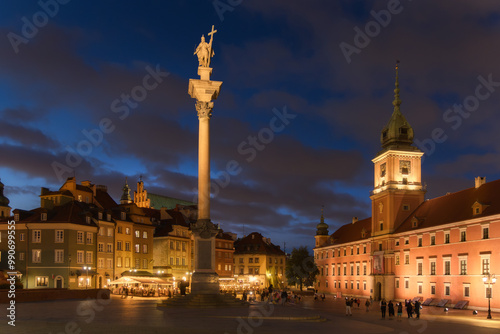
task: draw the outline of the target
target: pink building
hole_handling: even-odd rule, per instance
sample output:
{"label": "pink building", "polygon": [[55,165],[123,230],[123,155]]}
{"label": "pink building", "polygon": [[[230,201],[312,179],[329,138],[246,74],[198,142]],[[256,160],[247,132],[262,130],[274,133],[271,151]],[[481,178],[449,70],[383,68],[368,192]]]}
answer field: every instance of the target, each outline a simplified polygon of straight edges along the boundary
{"label": "pink building", "polygon": [[[492,280],[495,273],[500,274],[500,180],[487,183],[485,178],[476,178],[474,187],[433,199],[424,200],[425,189],[421,181],[421,159],[423,152],[413,145],[413,130],[400,111],[399,86],[396,68],[396,85],[393,113],[381,136],[382,149],[374,159],[374,188],[370,195],[372,202],[372,217],[362,220],[353,219],[352,223],[344,225],[330,236],[322,217],[317,229],[314,253],[316,263],[320,271],[315,287],[321,292],[378,299],[399,300],[418,298],[427,304],[434,305],[441,302],[448,307],[466,305],[470,308],[486,309],[488,305],[488,285],[483,279]],[[491,308],[500,312],[500,286],[491,286]]]}

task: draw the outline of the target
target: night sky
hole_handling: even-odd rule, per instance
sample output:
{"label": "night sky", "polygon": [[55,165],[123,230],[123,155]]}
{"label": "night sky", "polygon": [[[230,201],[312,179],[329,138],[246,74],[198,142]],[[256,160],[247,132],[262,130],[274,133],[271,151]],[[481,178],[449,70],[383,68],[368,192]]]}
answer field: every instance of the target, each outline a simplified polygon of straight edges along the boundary
{"label": "night sky", "polygon": [[[196,200],[198,121],[194,104],[187,91],[189,78],[197,78],[198,59],[192,53],[202,37],[215,25],[213,69],[212,80],[223,81],[221,92],[215,103],[211,123],[212,221],[240,236],[257,230],[288,251],[303,244],[312,247],[322,205],[330,233],[356,215],[361,219],[371,215],[369,192],[373,186],[372,160],[380,150],[380,132],[391,116],[396,60],[400,60],[401,111],[408,120],[425,155],[422,177],[428,188],[427,199],[474,186],[474,176],[486,176],[488,181],[500,178],[500,66],[500,13],[498,1],[287,1],[251,1],[229,0],[205,1],[123,1],[35,0],[31,1],[2,1],[0,8],[0,173],[11,208],[32,209],[39,205],[40,186],[57,190],[68,176],[107,185],[110,193],[118,202],[126,176],[133,191],[141,174],[147,191],[188,200]],[[238,168],[227,164],[236,160]]]}

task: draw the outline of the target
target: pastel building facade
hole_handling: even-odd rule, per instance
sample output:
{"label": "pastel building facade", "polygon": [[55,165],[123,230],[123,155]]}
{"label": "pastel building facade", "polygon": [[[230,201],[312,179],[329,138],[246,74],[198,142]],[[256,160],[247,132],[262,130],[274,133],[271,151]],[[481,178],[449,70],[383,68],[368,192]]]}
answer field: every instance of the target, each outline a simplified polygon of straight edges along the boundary
{"label": "pastel building facade", "polygon": [[423,152],[413,145],[413,130],[400,111],[399,85],[396,71],[396,84],[393,114],[381,134],[382,149],[372,161],[374,165],[374,187],[370,194],[372,205],[372,216],[362,220],[355,218],[330,235],[323,219],[317,227],[314,257],[320,272],[316,284],[317,290],[332,294],[391,300],[419,299],[433,305],[442,301],[447,307],[461,304],[480,309],[487,308],[490,295],[492,309],[500,310],[500,285],[489,285],[483,280],[491,280],[500,270],[500,180],[487,183],[485,178],[477,177],[470,188],[433,199],[424,200],[426,190],[421,179],[421,159]]}

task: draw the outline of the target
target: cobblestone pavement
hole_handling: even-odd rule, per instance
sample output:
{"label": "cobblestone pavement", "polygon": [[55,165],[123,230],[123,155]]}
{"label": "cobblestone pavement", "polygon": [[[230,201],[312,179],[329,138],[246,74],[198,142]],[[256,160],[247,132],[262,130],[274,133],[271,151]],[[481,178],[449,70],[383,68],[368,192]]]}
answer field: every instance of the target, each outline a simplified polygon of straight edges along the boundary
{"label": "cobblestone pavement", "polygon": [[54,334],[113,333],[219,333],[223,334],[278,333],[357,333],[441,334],[446,333],[500,333],[500,313],[493,313],[493,320],[487,320],[485,311],[473,316],[471,310],[450,310],[446,312],[441,308],[431,307],[423,309],[420,320],[404,318],[400,320],[386,318],[382,321],[378,308],[374,306],[368,313],[364,307],[354,307],[352,316],[346,317],[343,300],[336,301],[329,296],[325,302],[315,301],[307,296],[300,305],[287,304],[287,306],[258,303],[254,303],[248,308],[189,309],[179,308],[158,308],[157,304],[160,300],[156,298],[134,298],[122,299],[114,295],[110,300],[77,300],[23,303],[16,304],[16,326],[12,327],[7,324],[6,312],[7,304],[0,304],[1,312],[0,333],[50,333]]}

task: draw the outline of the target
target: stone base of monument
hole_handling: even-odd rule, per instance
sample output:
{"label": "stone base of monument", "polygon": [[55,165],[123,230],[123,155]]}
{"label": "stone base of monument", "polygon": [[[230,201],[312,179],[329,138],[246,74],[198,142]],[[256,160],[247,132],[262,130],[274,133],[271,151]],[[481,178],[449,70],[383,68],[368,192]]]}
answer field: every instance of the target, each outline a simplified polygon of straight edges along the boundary
{"label": "stone base of monument", "polygon": [[219,275],[215,272],[200,272],[198,271],[193,273],[191,280],[191,294],[219,294]]}
{"label": "stone base of monument", "polygon": [[163,301],[162,303],[157,304],[157,307],[177,308],[181,307],[190,308],[221,308],[228,307],[226,308],[241,307],[248,307],[250,304],[235,297],[231,294],[189,294],[184,296],[180,295],[176,295],[173,297]]}

